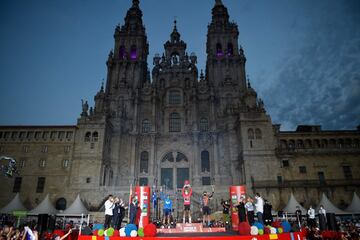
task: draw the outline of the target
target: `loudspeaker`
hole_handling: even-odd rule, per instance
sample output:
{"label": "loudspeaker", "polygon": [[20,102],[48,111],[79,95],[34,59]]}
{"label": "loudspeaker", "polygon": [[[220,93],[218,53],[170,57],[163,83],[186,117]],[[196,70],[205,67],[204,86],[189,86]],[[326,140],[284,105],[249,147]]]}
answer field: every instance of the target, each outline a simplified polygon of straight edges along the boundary
{"label": "loudspeaker", "polygon": [[38,229],[37,229],[39,233],[42,233],[47,230],[48,218],[48,214],[39,214],[38,217],[38,221],[37,225]]}
{"label": "loudspeaker", "polygon": [[333,213],[326,213],[327,223],[329,231],[330,230],[337,231],[338,229],[338,227],[336,221],[335,214]]}
{"label": "loudspeaker", "polygon": [[86,226],[82,229],[81,234],[82,235],[93,235],[91,228],[88,226]]}

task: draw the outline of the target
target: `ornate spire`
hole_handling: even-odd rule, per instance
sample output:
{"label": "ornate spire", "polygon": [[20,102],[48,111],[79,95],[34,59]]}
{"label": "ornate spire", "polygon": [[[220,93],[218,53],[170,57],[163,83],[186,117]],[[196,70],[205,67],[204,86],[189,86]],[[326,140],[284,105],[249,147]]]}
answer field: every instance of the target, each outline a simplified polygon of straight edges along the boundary
{"label": "ornate spire", "polygon": [[222,1],[220,0],[215,0],[215,6],[222,5],[223,5]]}
{"label": "ornate spire", "polygon": [[134,0],[132,1],[133,3],[133,7],[137,7],[138,9],[139,5],[139,0]]}
{"label": "ornate spire", "polygon": [[171,34],[171,42],[179,42],[180,40],[180,34],[177,30],[177,22],[178,21],[174,20],[174,25],[173,32]]}
{"label": "ornate spire", "polygon": [[125,18],[125,28],[127,31],[134,32],[136,31],[145,32],[142,21],[142,12],[139,6],[139,0],[133,0],[131,8],[127,11],[127,14]]}
{"label": "ornate spire", "polygon": [[225,24],[229,23],[229,16],[227,8],[224,6],[221,0],[215,0],[215,4],[212,10],[212,23],[218,23]]}

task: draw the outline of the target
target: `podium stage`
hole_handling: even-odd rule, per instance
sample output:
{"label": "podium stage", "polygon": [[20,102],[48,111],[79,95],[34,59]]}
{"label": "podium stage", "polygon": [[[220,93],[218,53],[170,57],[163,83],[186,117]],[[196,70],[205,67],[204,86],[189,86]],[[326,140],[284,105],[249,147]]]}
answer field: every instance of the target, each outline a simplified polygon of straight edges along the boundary
{"label": "podium stage", "polygon": [[176,228],[171,228],[157,229],[157,233],[160,234],[171,234],[190,233],[221,233],[226,232],[226,229],[224,228],[209,228],[203,227],[202,223],[184,223],[186,224],[181,223],[177,223],[176,226]]}

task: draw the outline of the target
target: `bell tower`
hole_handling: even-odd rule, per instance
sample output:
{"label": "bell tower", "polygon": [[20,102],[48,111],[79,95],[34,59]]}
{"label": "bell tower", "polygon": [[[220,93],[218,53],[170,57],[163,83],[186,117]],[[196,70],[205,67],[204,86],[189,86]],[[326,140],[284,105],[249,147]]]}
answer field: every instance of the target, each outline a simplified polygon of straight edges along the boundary
{"label": "bell tower", "polygon": [[207,42],[207,52],[206,75],[209,80],[211,85],[215,87],[218,87],[226,82],[231,82],[233,86],[238,90],[243,91],[246,89],[246,80],[245,65],[246,59],[243,50],[239,48],[238,41],[239,32],[237,24],[229,21],[229,16],[227,8],[223,4],[221,0],[216,0],[212,12],[212,22],[208,25]]}
{"label": "bell tower", "polygon": [[139,0],[133,0],[131,8],[127,12],[125,19],[125,24],[122,26],[117,26],[115,30],[114,37],[115,42],[114,51],[111,51],[107,62],[108,69],[107,84],[107,93],[111,95],[118,95],[121,89],[128,88],[132,90],[139,89],[146,80],[147,69],[148,43],[144,25],[142,19],[142,12],[139,6]]}

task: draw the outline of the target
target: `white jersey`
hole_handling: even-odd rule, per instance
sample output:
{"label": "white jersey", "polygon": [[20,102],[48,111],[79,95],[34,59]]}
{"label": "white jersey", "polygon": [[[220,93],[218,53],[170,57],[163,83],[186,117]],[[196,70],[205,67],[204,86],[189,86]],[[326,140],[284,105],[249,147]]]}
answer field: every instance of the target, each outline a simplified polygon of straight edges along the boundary
{"label": "white jersey", "polygon": [[255,202],[256,212],[260,212],[263,213],[264,200],[260,197],[258,197],[256,203]]}
{"label": "white jersey", "polygon": [[308,211],[309,218],[311,219],[315,219],[315,210],[312,208],[311,207]]}
{"label": "white jersey", "polygon": [[111,215],[112,217],[113,213],[113,208],[115,207],[114,203],[109,200],[108,199],[105,203],[105,215]]}

